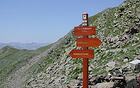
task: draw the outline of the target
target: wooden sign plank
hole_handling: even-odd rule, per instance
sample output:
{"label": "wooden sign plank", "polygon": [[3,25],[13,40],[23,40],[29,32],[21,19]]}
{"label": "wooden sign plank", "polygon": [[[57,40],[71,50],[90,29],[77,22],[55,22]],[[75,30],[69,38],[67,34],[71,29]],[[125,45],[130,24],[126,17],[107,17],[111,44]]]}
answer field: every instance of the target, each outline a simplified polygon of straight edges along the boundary
{"label": "wooden sign plank", "polygon": [[75,36],[82,36],[95,35],[96,33],[96,27],[92,26],[77,26],[79,27],[75,27],[73,33]]}
{"label": "wooden sign plank", "polygon": [[94,56],[94,51],[92,50],[77,50],[75,49],[71,51],[69,55],[73,58],[93,58]]}
{"label": "wooden sign plank", "polygon": [[79,47],[99,47],[100,44],[101,46],[101,40],[100,40],[97,38],[80,38],[76,40],[77,43],[75,44]]}

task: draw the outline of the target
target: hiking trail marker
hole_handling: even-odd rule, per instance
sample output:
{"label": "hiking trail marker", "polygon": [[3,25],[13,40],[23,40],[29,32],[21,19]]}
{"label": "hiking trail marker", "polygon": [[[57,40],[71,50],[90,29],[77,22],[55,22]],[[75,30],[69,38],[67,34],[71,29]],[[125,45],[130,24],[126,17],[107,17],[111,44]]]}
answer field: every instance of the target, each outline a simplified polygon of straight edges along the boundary
{"label": "hiking trail marker", "polygon": [[83,88],[88,88],[88,60],[94,58],[94,51],[91,49],[87,49],[90,47],[95,47],[93,48],[100,46],[101,44],[101,40],[96,37],[92,38],[89,38],[89,36],[96,35],[96,27],[94,26],[88,26],[88,13],[83,13],[82,15],[83,21],[82,26],[75,27],[73,31],[73,35],[77,37],[81,37],[79,38],[77,38],[76,42],[76,46],[78,47],[82,47],[79,49],[73,49],[69,54],[71,57],[76,59],[77,58],[82,58],[83,60],[83,71],[82,69],[83,73]]}

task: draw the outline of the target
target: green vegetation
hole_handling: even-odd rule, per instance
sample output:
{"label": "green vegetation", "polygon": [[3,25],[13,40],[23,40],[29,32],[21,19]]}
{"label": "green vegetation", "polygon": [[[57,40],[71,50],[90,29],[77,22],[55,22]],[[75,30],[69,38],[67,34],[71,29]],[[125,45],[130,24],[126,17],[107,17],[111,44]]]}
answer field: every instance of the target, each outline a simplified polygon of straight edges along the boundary
{"label": "green vegetation", "polygon": [[49,45],[39,48],[34,52],[36,52],[40,53],[45,51],[50,48],[53,44],[49,44]]}
{"label": "green vegetation", "polygon": [[82,67],[80,68],[81,67],[77,67],[71,71],[69,75],[71,79],[76,79],[78,77],[78,73],[79,75],[82,71]]}
{"label": "green vegetation", "polygon": [[[102,44],[101,46],[97,48],[93,48],[95,52],[95,58],[91,60],[89,64],[93,66],[90,72],[91,75],[98,75],[105,74],[107,73],[106,68],[105,69],[107,63],[111,61],[117,62],[117,66],[121,66],[125,64],[123,61],[125,57],[128,57],[130,61],[134,59],[136,56],[140,54],[140,32],[134,34],[127,31],[131,31],[131,29],[135,29],[132,27],[136,27],[136,25],[134,21],[135,19],[134,18],[138,19],[137,18],[135,14],[130,18],[129,12],[135,13],[134,9],[139,6],[135,6],[135,4],[131,2],[129,5],[125,4],[122,6],[107,9],[104,11],[97,14],[96,15],[89,18],[89,25],[98,27],[97,28],[97,37],[98,37],[102,40]],[[56,42],[56,43],[48,45],[49,46],[42,47],[34,51],[24,50],[20,50],[12,48],[6,47],[0,50],[0,85],[12,71],[13,72],[21,67],[26,64],[28,60],[37,55],[42,53],[47,52],[47,54],[40,57],[38,62],[34,64],[26,71],[24,76],[28,76],[25,85],[31,86],[27,84],[33,83],[28,80],[32,79],[36,79],[32,82],[34,83],[35,83],[39,85],[42,84],[36,80],[39,79],[38,74],[46,74],[51,70],[48,70],[48,67],[50,67],[52,72],[53,78],[51,75],[48,80],[47,78],[48,84],[47,83],[45,78],[41,77],[41,80],[45,81],[47,85],[55,84],[55,78],[58,82],[57,78],[61,80],[61,79],[65,79],[65,82],[68,83],[72,80],[77,78],[82,71],[82,61],[81,59],[77,59],[71,60],[71,59],[68,55],[69,51],[75,48],[75,38],[70,31],[66,36],[65,36]],[[124,8],[123,10],[122,12],[122,8]],[[64,78],[61,77],[63,76]]]}
{"label": "green vegetation", "polygon": [[21,67],[26,63],[28,59],[32,57],[32,56],[35,54],[30,51],[24,50],[20,50],[13,48],[12,48],[8,46],[5,47],[1,49],[0,50],[0,83],[1,85],[8,75],[13,72],[17,69]]}
{"label": "green vegetation", "polygon": [[[48,49],[51,45],[49,45],[49,46],[37,49],[36,51],[30,50],[24,50],[26,49],[21,50],[13,48],[9,46],[3,47],[5,48],[0,49],[0,85],[2,85],[4,81],[5,81],[9,74],[14,73],[14,71],[15,71],[23,66],[28,63],[29,59],[30,59],[34,56],[39,54],[44,51]],[[38,67],[34,65],[33,67],[35,68],[37,67],[38,69],[39,65]],[[33,68],[32,71],[34,70]]]}

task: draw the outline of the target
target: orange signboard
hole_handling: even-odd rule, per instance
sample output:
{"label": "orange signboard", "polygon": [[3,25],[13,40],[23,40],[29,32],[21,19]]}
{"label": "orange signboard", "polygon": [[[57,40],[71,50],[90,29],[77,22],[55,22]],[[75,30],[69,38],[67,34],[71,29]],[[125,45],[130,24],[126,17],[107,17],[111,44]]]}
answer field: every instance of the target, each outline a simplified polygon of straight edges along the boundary
{"label": "orange signboard", "polygon": [[99,47],[97,46],[101,45],[101,40],[100,40],[97,38],[80,38],[76,40],[77,43],[75,44],[79,47]]}
{"label": "orange signboard", "polygon": [[76,44],[77,47],[81,47],[79,49],[75,49],[70,52],[69,55],[73,58],[79,58],[83,59],[83,87],[81,88],[88,88],[89,79],[87,78],[89,78],[88,75],[88,69],[89,63],[88,65],[88,60],[94,58],[94,51],[88,48],[91,47],[99,47],[97,46],[101,45],[101,40],[97,38],[87,38],[91,36],[89,35],[96,35],[96,27],[94,26],[89,26],[88,23],[88,13],[84,12],[82,15],[83,17],[83,21],[81,25],[82,26],[79,26],[75,27],[73,31],[73,35],[77,37]]}
{"label": "orange signboard", "polygon": [[78,26],[80,27],[75,27],[73,33],[75,36],[82,36],[95,35],[96,33],[96,27],[92,26]]}
{"label": "orange signboard", "polygon": [[94,56],[94,51],[92,50],[75,50],[75,49],[71,51],[69,55],[73,58],[93,58]]}

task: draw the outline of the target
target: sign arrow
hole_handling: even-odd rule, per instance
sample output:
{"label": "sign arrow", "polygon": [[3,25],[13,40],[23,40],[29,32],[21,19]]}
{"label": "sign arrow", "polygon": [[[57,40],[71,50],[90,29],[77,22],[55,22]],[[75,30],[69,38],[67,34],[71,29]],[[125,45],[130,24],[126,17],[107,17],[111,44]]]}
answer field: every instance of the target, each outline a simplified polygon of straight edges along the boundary
{"label": "sign arrow", "polygon": [[99,47],[97,46],[101,45],[101,40],[97,38],[80,38],[76,40],[77,43],[75,44],[79,47]]}
{"label": "sign arrow", "polygon": [[92,26],[78,26],[80,27],[75,27],[73,33],[75,36],[82,36],[95,35],[96,33],[96,27]]}
{"label": "sign arrow", "polygon": [[94,56],[94,51],[92,50],[77,50],[75,49],[71,51],[69,55],[73,58],[93,58]]}

